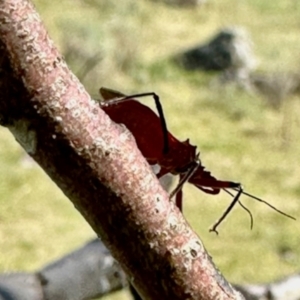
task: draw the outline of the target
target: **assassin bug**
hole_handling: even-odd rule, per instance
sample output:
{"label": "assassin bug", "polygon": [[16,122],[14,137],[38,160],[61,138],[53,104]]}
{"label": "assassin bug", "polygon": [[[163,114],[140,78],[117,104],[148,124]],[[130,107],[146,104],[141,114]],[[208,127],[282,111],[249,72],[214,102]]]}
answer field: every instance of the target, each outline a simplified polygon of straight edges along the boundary
{"label": "assassin bug", "polygon": [[[184,183],[188,182],[194,185],[199,189],[208,194],[218,194],[222,189],[234,197],[231,203],[221,216],[209,230],[218,233],[217,228],[230,212],[237,202],[250,214],[251,220],[251,229],[253,223],[252,216],[248,209],[239,201],[241,194],[246,195],[256,200],[264,203],[281,214],[292,219],[296,219],[291,216],[279,210],[267,202],[243,191],[241,184],[229,181],[221,181],[212,176],[202,165],[199,157],[200,153],[196,151],[197,147],[190,144],[188,138],[185,142],[180,142],[168,131],[162,107],[158,96],[154,93],[144,93],[127,96],[119,92],[105,88],[100,88],[100,93],[104,101],[100,101],[100,106],[110,117],[114,121],[125,125],[135,138],[137,145],[139,149],[150,165],[159,165],[160,169],[156,176],[159,178],[168,173],[175,175],[179,175],[179,182],[175,189],[170,193],[170,199],[176,196],[176,204],[181,211],[182,209],[182,188]],[[133,98],[147,97],[145,96],[153,96],[159,116],[151,109]],[[230,189],[237,192],[235,196],[229,191]]]}

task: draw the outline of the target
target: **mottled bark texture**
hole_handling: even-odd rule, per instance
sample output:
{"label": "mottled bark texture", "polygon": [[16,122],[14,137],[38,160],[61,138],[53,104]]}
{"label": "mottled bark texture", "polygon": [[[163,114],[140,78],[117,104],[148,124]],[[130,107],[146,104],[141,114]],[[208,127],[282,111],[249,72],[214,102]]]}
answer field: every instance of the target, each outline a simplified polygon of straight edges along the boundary
{"label": "mottled bark texture", "polygon": [[90,98],[86,91],[67,67],[63,59],[53,44],[32,4],[26,0],[0,0],[0,49],[1,53],[0,80],[0,120],[3,125],[8,127],[25,150],[33,157],[64,192],[110,250],[113,256],[118,260],[132,282],[144,299],[241,299],[215,268],[198,237],[187,224],[181,214],[169,200],[166,192],[162,189],[145,160],[137,149],[133,138],[124,126],[114,124]]}

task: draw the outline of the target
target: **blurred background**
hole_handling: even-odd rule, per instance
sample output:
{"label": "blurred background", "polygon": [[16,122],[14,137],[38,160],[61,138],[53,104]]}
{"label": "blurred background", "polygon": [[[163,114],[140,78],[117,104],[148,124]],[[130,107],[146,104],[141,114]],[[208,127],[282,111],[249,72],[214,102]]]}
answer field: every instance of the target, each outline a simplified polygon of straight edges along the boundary
{"label": "blurred background", "polygon": [[[243,183],[246,191],[260,197],[299,220],[294,221],[284,217],[262,204],[244,196],[240,199],[252,212],[254,219],[254,227],[251,231],[249,217],[239,206],[235,208],[220,228],[218,237],[207,229],[218,219],[230,202],[230,196],[225,193],[215,196],[207,195],[187,183],[184,188],[184,215],[196,232],[201,236],[208,251],[221,271],[230,282],[241,283],[268,282],[300,270],[300,202],[299,138],[300,112],[299,88],[300,68],[299,64],[300,2],[296,0],[209,0],[203,1],[97,0],[56,0],[50,1],[34,0],[35,4],[51,36],[63,54],[73,72],[77,75],[94,99],[99,98],[98,89],[102,86],[118,90],[126,94],[152,91],[160,95],[170,132],[182,141],[190,138],[191,144],[198,146],[202,163],[216,178]],[[33,271],[78,247],[94,237],[93,231],[56,186],[35,163],[28,158],[6,129],[0,128],[0,135],[0,240],[0,272],[19,271]],[[241,41],[243,51],[228,64],[220,64],[216,67],[188,67],[186,54],[199,48],[200,53],[207,54],[208,45],[221,32],[229,33],[230,41]],[[104,299],[130,299],[129,294],[124,290]],[[238,53],[237,44],[233,43],[230,49]],[[227,58],[217,51],[217,60]],[[152,105],[152,100],[145,99],[145,103]]]}

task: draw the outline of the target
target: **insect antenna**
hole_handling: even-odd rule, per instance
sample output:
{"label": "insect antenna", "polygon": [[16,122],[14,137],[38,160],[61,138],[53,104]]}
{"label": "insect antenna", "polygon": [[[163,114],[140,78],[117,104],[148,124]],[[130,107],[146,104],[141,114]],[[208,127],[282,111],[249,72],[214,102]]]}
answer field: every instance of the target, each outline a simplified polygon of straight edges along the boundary
{"label": "insect antenna", "polygon": [[[254,219],[253,221],[253,216],[250,210],[239,200],[238,203],[248,214],[250,218],[250,228],[251,230],[253,229]],[[222,189],[226,192],[233,197],[235,196],[231,193],[231,192],[226,189]]]}
{"label": "insect antenna", "polygon": [[[249,197],[262,203],[263,203],[268,206],[272,209],[281,214],[291,219],[296,220],[296,218],[278,209],[277,208],[266,201],[253,195],[246,192],[242,191],[242,195],[243,194]],[[238,188],[232,188],[237,191],[238,191]]]}
{"label": "insect antenna", "polygon": [[252,231],[254,222],[253,217],[251,212],[242,202],[238,201],[238,204],[249,214],[250,218],[250,228]]}

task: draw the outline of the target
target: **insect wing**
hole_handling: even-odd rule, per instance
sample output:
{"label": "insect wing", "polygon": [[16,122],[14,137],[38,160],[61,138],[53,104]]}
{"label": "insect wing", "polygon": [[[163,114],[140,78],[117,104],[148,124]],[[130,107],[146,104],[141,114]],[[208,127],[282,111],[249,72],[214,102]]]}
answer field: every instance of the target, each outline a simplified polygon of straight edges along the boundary
{"label": "insect wing", "polygon": [[103,107],[103,110],[109,115],[111,119],[117,123],[125,125],[127,128],[134,136],[138,146],[143,155],[147,160],[149,164],[156,164],[160,159],[162,155],[163,151],[163,134],[161,129],[161,125],[160,118],[148,107],[133,99],[124,102],[120,102],[110,106]]}
{"label": "insect wing", "polygon": [[111,100],[117,98],[126,97],[126,95],[118,91],[104,87],[101,87],[99,90],[99,92],[105,102],[106,101]]}

